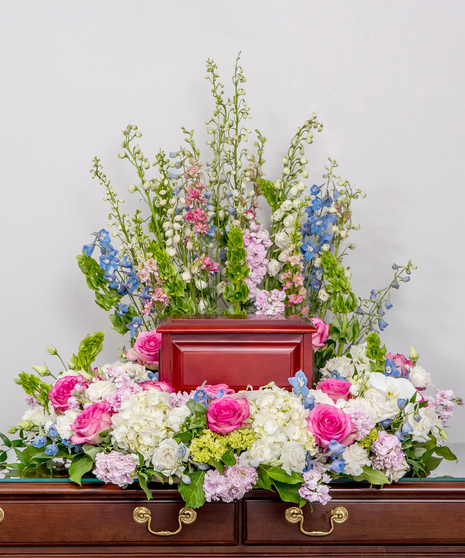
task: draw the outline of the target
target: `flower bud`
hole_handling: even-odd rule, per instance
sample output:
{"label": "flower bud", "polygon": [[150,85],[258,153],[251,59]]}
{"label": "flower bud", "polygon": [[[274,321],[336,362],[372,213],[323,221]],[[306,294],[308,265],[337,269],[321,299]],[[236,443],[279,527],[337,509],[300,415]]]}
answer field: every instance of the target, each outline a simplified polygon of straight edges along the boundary
{"label": "flower bud", "polygon": [[324,252],[328,252],[330,249],[330,245],[328,244],[323,244],[322,247],[322,251]]}
{"label": "flower bud", "polygon": [[47,366],[41,366],[35,365],[31,367],[42,377],[50,376],[51,375],[50,371]]}
{"label": "flower bud", "polygon": [[46,346],[46,348],[50,355],[54,356],[57,355],[57,351],[54,347],[50,346]]}
{"label": "flower bud", "polygon": [[6,432],[10,434],[16,434],[16,433],[18,430],[18,428],[14,427],[10,427],[12,428],[9,428]]}
{"label": "flower bud", "polygon": [[127,156],[125,152],[120,152],[118,155],[118,156],[120,159],[124,159]]}
{"label": "flower bud", "polygon": [[409,359],[413,361],[413,362],[415,365],[420,355],[419,354],[416,350],[414,346],[411,346],[410,349],[409,355]]}

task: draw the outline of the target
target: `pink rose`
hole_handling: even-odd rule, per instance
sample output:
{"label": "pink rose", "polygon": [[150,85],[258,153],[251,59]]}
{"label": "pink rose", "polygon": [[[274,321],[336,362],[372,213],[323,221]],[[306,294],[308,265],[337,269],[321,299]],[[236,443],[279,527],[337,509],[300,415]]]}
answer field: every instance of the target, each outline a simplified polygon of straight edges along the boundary
{"label": "pink rose", "polygon": [[75,444],[80,444],[87,443],[93,445],[97,445],[101,443],[100,433],[111,428],[111,419],[113,412],[110,403],[101,400],[99,403],[91,405],[84,410],[79,414],[74,422],[70,427],[76,434],[70,437],[71,442]]}
{"label": "pink rose", "polygon": [[315,406],[313,410],[310,411],[307,423],[309,431],[314,434],[318,445],[326,447],[333,439],[342,444],[347,445],[352,444],[355,438],[355,429],[352,423],[351,418],[340,409],[332,405],[324,404],[320,404]]}
{"label": "pink rose", "polygon": [[346,401],[350,398],[350,391],[351,383],[352,382],[329,378],[321,382],[321,381],[317,384],[316,389],[320,390],[324,393],[328,395],[332,400],[335,404],[340,398]]}
{"label": "pink rose", "polygon": [[88,383],[81,374],[78,376],[68,376],[58,379],[49,392],[49,399],[57,413],[62,413],[69,409],[69,400],[73,391],[82,391],[81,386],[86,390],[88,386]]}
{"label": "pink rose", "polygon": [[135,342],[134,347],[126,352],[126,357],[128,360],[135,361],[139,360],[144,365],[157,364],[159,360],[159,351],[161,344],[161,334],[156,332],[156,330],[150,331],[143,331],[139,333]]}
{"label": "pink rose", "polygon": [[314,317],[309,319],[317,329],[316,333],[312,333],[312,343],[313,347],[317,349],[323,347],[327,339],[328,339],[330,326],[321,319],[316,317]]}
{"label": "pink rose", "polygon": [[410,367],[414,368],[414,363],[410,360],[406,358],[403,354],[399,354],[393,355],[389,352],[386,356],[386,359],[390,360],[394,360],[397,368],[403,377],[407,376]]}
{"label": "pink rose", "polygon": [[154,388],[158,390],[159,391],[170,393],[174,393],[175,389],[168,383],[164,381],[160,381],[156,382],[148,380],[149,381],[145,381],[138,384],[143,390],[143,391],[147,391],[149,389]]}
{"label": "pink rose", "polygon": [[218,384],[214,385],[205,385],[202,387],[200,386],[196,389],[203,389],[207,395],[207,396],[212,397],[216,395],[220,390],[224,390],[224,395],[231,395],[235,393],[235,391],[227,385],[225,384]]}
{"label": "pink rose", "polygon": [[223,435],[227,434],[241,427],[243,421],[249,417],[250,411],[248,403],[245,398],[234,399],[226,396],[225,397],[214,399],[208,408],[207,415],[207,423],[209,428],[214,431]]}

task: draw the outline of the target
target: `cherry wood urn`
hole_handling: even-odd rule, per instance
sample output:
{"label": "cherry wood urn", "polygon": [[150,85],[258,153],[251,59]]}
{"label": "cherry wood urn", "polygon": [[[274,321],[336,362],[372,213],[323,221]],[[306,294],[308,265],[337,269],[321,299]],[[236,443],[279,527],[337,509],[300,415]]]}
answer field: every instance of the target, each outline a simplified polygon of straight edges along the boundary
{"label": "cherry wood urn", "polygon": [[205,381],[209,384],[226,383],[235,390],[244,389],[249,385],[257,388],[273,381],[280,387],[289,387],[288,378],[293,376],[300,370],[304,371],[310,386],[313,379],[313,362],[312,333],[316,331],[312,323],[297,316],[286,317],[246,315],[247,316],[185,316],[165,318],[156,330],[162,334],[160,368],[160,379],[172,384],[176,390],[189,391],[200,385]]}

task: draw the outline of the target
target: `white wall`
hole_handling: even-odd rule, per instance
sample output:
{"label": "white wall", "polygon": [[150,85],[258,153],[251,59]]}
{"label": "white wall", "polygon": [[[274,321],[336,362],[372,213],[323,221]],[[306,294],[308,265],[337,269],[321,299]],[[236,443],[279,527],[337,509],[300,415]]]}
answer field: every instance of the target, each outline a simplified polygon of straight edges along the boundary
{"label": "white wall", "polygon": [[[0,394],[0,430],[19,420],[24,408],[21,390],[12,379],[33,364],[56,364],[45,352],[45,345],[54,344],[66,358],[88,332],[107,329],[108,340],[100,363],[113,360],[120,337],[112,331],[106,315],[95,304],[74,259],[93,232],[107,225],[103,191],[88,175],[93,156],[99,155],[116,189],[128,199],[126,188],[134,180],[128,165],[117,158],[124,126],[137,123],[144,134],[142,141],[145,153],[176,149],[182,140],[181,125],[198,130],[204,142],[204,123],[212,108],[208,84],[204,79],[206,58],[217,61],[224,83],[229,85],[237,51],[241,50],[248,101],[254,115],[253,125],[269,138],[267,172],[274,179],[295,128],[315,110],[326,128],[309,151],[310,184],[320,181],[326,156],[338,158],[340,173],[369,194],[353,208],[363,228],[353,236],[358,248],[351,256],[357,293],[366,294],[390,281],[392,262],[403,263],[412,258],[419,268],[392,298],[394,308],[387,314],[388,328],[382,336],[390,352],[406,352],[413,343],[421,354],[421,364],[432,373],[436,384],[465,396],[465,376],[463,368],[465,258],[463,249],[465,77],[463,73],[465,5],[461,0],[370,1],[262,0],[211,0],[159,2],[138,0],[0,1],[0,86],[1,292],[2,388]],[[464,441],[465,409],[459,409],[450,429],[451,441]]]}

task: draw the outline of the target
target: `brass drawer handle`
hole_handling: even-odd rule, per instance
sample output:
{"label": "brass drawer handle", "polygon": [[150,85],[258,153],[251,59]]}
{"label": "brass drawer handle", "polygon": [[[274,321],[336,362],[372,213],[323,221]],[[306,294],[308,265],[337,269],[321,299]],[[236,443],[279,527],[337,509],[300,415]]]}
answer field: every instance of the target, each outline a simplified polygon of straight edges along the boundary
{"label": "brass drawer handle", "polygon": [[5,516],[4,512],[0,507],[0,522],[2,522]]}
{"label": "brass drawer handle", "polygon": [[300,523],[300,530],[304,535],[311,536],[326,536],[331,534],[334,529],[334,523],[344,523],[348,518],[348,512],[346,508],[342,506],[339,506],[331,510],[330,520],[331,526],[330,530],[326,532],[318,531],[313,531],[309,532],[304,530],[303,526],[304,518],[303,511],[297,507],[293,507],[286,510],[285,515],[286,520],[291,523]]}
{"label": "brass drawer handle", "polygon": [[156,532],[151,529],[151,512],[145,507],[136,507],[133,513],[133,517],[136,522],[141,524],[148,523],[147,528],[150,533],[157,536],[172,536],[177,534],[181,531],[183,522],[186,525],[194,523],[197,517],[197,512],[190,508],[184,508],[179,511],[178,518],[179,528],[173,532],[166,530]]}

